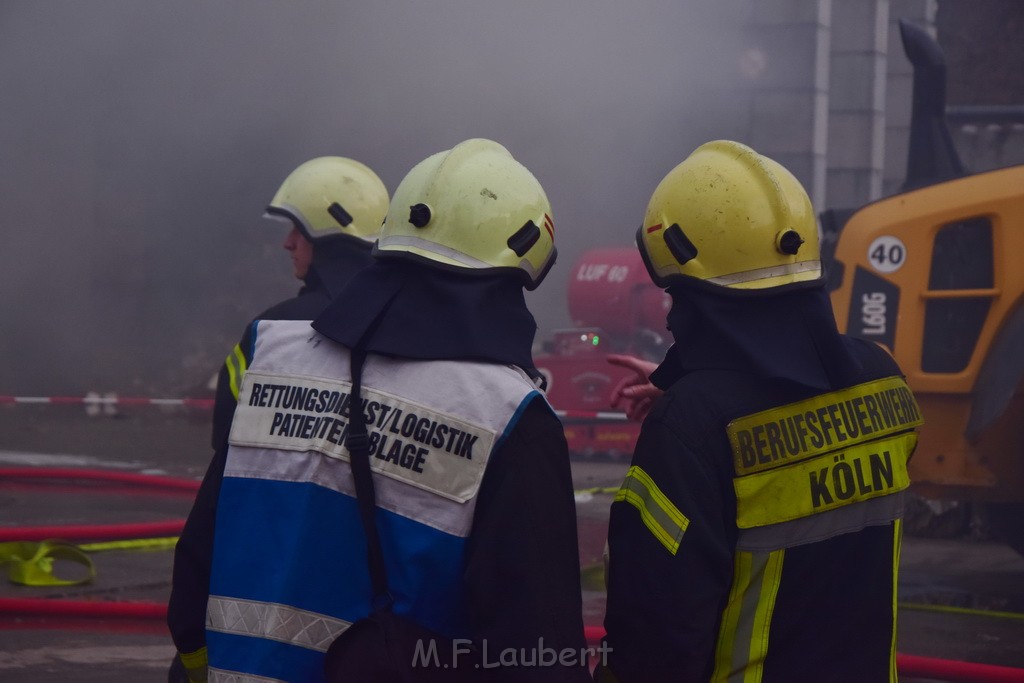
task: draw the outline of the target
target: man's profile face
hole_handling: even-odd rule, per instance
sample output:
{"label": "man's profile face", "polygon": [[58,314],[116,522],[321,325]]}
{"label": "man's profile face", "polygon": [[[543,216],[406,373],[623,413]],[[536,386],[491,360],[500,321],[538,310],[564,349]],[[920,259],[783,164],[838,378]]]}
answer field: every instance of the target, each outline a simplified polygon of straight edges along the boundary
{"label": "man's profile face", "polygon": [[312,259],[313,249],[312,243],[304,237],[297,227],[293,226],[283,242],[282,247],[290,253],[295,277],[301,280],[305,279],[308,273]]}

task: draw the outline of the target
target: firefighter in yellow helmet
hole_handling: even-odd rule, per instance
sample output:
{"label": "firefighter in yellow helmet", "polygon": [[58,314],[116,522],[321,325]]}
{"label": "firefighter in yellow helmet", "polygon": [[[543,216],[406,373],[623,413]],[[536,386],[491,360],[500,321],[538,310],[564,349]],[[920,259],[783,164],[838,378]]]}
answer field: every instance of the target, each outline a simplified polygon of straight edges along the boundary
{"label": "firefighter in yellow helmet", "polygon": [[[222,469],[208,473],[203,489],[217,491],[215,551],[207,565],[176,565],[172,608],[207,614],[203,656],[192,663],[221,677],[282,681],[387,680],[416,666],[424,680],[586,681],[575,513],[567,448],[559,420],[529,375],[535,324],[522,291],[539,285],[555,260],[554,229],[549,202],[538,180],[500,144],[472,138],[413,166],[396,190],[370,266],[358,272],[314,322],[263,320],[255,325],[253,358],[243,378]],[[372,612],[378,620],[407,619],[457,647],[431,640],[405,651],[375,639],[376,629],[365,620]],[[190,517],[181,542],[188,545],[213,519]],[[197,577],[209,579],[207,595],[177,593]],[[370,659],[374,648],[388,650],[385,661]],[[346,643],[356,660],[337,656]]]}
{"label": "firefighter in yellow helmet", "polygon": [[[228,355],[218,375],[211,439],[215,455],[210,471],[222,469],[228,433],[237,401],[240,382],[252,357],[254,322],[260,320],[311,320],[321,312],[354,274],[372,261],[371,250],[387,210],[389,193],[380,178],[366,165],[353,159],[337,156],[323,156],[306,161],[288,175],[267,206],[265,217],[285,223],[288,231],[282,246],[289,252],[295,277],[303,283],[296,296],[275,304],[258,315],[247,325],[239,342]],[[201,572],[193,573],[190,568],[208,565],[212,551],[213,500],[217,491],[208,480],[190,516],[190,525],[197,531],[176,549],[175,599],[170,603],[169,624],[172,636],[182,657],[175,661],[171,675],[180,675],[180,669],[199,660],[205,640],[205,602],[198,603],[195,595],[205,601],[208,579]]]}
{"label": "firefighter in yellow helmet", "polygon": [[283,223],[287,231],[282,247],[290,254],[294,276],[303,283],[296,295],[265,310],[248,323],[240,340],[228,355],[218,377],[212,431],[212,445],[215,450],[225,438],[237,398],[239,382],[251,357],[251,329],[253,321],[263,319],[285,319],[310,320],[318,315],[356,272],[371,262],[370,250],[380,230],[389,202],[388,191],[378,176],[366,165],[353,159],[336,156],[323,156],[304,162],[286,177],[266,208],[265,217],[276,223]]}
{"label": "firefighter in yellow helmet", "polygon": [[879,345],[839,334],[823,284],[815,216],[807,194],[794,176],[779,164],[742,144],[715,140],[699,147],[661,181],[651,198],[636,239],[653,281],[668,290],[674,303],[667,319],[676,343],[650,380],[664,391],[645,418],[631,465],[610,512],[606,619],[608,659],[595,673],[596,680],[624,683],[659,681],[857,682],[895,680],[895,591],[907,466],[922,417],[897,365]]}

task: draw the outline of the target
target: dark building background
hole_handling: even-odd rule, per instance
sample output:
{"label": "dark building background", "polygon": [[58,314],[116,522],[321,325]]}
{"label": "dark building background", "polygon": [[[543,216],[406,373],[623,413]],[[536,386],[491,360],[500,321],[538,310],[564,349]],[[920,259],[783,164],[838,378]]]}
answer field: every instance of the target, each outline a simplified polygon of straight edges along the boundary
{"label": "dark building background", "polygon": [[1015,105],[1024,107],[1024,3],[1019,0],[940,0],[936,17],[937,37],[946,55],[948,72],[948,104],[953,105]]}

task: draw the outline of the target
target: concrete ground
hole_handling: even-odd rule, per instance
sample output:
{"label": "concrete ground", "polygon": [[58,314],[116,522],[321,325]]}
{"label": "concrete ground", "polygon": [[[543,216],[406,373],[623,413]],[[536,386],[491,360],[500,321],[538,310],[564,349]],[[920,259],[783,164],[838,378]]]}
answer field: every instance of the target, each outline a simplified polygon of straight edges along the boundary
{"label": "concrete ground", "polygon": [[[902,563],[898,649],[904,654],[1024,668],[1024,559],[1002,544],[968,537],[931,539],[909,536],[905,540]],[[209,458],[208,413],[194,409],[137,407],[114,416],[88,417],[80,406],[4,406],[0,406],[0,469],[16,467],[78,467],[199,479]],[[118,678],[140,683],[164,681],[173,650],[162,619],[71,619],[63,617],[30,617],[15,610],[0,615],[0,681],[7,683],[101,683]],[[0,480],[0,528],[27,525],[108,524],[169,521],[182,518],[190,507],[189,495],[62,481],[41,484],[8,477]],[[0,574],[0,598],[63,598],[109,602],[141,601],[163,603],[169,593],[171,561],[170,550],[92,552],[97,571],[95,580],[87,586],[43,588],[13,585]],[[596,489],[618,486],[627,465],[623,461],[574,460],[586,624],[600,625],[603,612],[600,565],[611,494]],[[61,571],[75,572],[78,567],[61,565]]]}

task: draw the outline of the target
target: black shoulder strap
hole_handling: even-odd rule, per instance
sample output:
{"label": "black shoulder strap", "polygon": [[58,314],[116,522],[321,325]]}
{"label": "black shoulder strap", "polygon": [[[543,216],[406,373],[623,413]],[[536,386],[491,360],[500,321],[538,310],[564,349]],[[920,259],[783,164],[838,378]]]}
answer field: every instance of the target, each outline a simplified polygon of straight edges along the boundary
{"label": "black shoulder strap", "polygon": [[392,600],[389,591],[381,544],[376,522],[375,492],[370,463],[368,435],[361,400],[362,369],[366,358],[366,350],[361,347],[351,350],[352,402],[349,411],[349,426],[346,438],[346,446],[350,454],[350,465],[353,476],[361,518],[368,545],[368,563],[374,596],[375,607],[390,607]]}
{"label": "black shoulder strap", "polygon": [[375,491],[370,463],[369,442],[361,394],[363,368],[367,355],[367,345],[393,302],[400,288],[389,296],[350,353],[350,371],[352,383],[349,423],[345,443],[350,455],[349,460],[354,482],[361,519],[367,541],[368,565],[373,593],[373,609],[391,609],[393,599],[389,590],[381,543],[376,522],[376,510]]}

